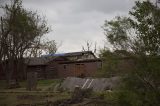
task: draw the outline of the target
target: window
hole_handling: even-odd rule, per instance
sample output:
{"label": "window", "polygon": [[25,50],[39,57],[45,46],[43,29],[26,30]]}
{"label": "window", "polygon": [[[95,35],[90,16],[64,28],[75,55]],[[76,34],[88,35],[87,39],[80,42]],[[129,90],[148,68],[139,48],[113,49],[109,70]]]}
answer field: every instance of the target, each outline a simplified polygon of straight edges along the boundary
{"label": "window", "polygon": [[66,69],[66,65],[64,65],[63,68]]}
{"label": "window", "polygon": [[37,72],[40,72],[41,71],[41,67],[39,66],[37,66],[36,69]]}
{"label": "window", "polygon": [[49,67],[50,72],[51,71],[54,71],[55,69],[55,67],[51,66],[53,67]]}

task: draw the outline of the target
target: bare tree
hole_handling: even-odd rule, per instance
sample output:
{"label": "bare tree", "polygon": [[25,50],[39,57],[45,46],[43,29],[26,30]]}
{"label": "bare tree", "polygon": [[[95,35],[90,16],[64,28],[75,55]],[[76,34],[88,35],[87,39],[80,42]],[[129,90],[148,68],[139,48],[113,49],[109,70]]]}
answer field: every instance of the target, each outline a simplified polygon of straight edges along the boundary
{"label": "bare tree", "polygon": [[92,42],[86,41],[86,45],[84,46],[82,46],[82,51],[93,51],[91,52],[96,53],[97,51],[97,43],[95,41],[94,46]]}
{"label": "bare tree", "polygon": [[56,53],[57,49],[58,49],[57,44],[55,41],[56,40],[43,40],[42,42],[42,39],[38,39],[32,46],[31,44],[31,47],[26,50],[25,53],[25,57],[29,57],[27,58],[32,57],[39,57],[44,54],[52,54]]}
{"label": "bare tree", "polygon": [[49,40],[51,41],[48,40],[46,41],[44,41],[43,48],[41,49],[44,49],[46,55],[47,54],[52,54],[56,53],[57,49],[57,45],[55,41],[56,40]]}

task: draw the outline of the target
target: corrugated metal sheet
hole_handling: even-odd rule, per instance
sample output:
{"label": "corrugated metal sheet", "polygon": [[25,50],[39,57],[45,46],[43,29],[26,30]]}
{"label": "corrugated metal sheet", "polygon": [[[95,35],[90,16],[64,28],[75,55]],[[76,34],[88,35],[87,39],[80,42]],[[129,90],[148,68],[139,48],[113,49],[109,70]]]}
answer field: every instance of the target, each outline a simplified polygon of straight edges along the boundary
{"label": "corrugated metal sheet", "polygon": [[83,78],[71,77],[67,77],[61,85],[62,88],[70,91],[74,91],[74,88],[77,86],[81,87],[83,89],[92,88],[94,92],[95,91],[100,91],[111,90],[113,89],[118,85],[120,81],[120,77],[103,78]]}

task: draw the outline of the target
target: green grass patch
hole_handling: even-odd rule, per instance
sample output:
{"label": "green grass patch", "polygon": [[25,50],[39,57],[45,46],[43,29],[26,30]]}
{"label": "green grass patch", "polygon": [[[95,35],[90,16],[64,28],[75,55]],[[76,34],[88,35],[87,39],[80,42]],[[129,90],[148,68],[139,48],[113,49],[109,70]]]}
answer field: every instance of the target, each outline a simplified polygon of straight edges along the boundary
{"label": "green grass patch", "polygon": [[[52,86],[53,87],[57,84],[63,81],[60,79],[48,79],[46,80],[38,80],[37,84],[37,88],[40,90],[42,90],[42,91],[47,89],[47,88]],[[1,92],[6,91],[10,91],[8,92],[14,91],[12,92],[17,91],[15,92],[20,91],[26,91],[26,85],[27,85],[26,81],[21,81],[19,82],[20,86],[20,88],[10,89],[6,89],[6,85],[7,85],[5,80],[0,80],[0,90]]]}
{"label": "green grass patch", "polygon": [[48,86],[52,84],[56,84],[61,82],[61,79],[50,79],[48,80],[39,80],[38,82],[38,86]]}

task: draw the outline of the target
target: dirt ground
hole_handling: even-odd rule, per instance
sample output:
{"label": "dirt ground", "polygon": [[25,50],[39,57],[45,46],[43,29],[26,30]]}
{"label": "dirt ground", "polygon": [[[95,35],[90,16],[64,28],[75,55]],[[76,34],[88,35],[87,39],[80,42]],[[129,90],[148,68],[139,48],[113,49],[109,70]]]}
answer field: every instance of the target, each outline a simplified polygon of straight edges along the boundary
{"label": "dirt ground", "polygon": [[33,106],[31,105],[36,106],[46,106],[43,104],[47,104],[49,102],[54,102],[58,100],[61,100],[70,98],[70,95],[67,93],[60,93],[44,92],[24,92],[26,93],[22,92],[10,92],[2,93],[1,91],[0,96],[0,106]]}

